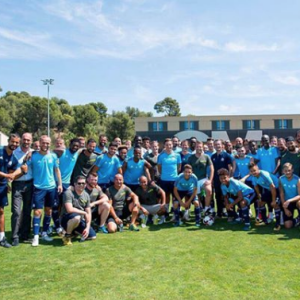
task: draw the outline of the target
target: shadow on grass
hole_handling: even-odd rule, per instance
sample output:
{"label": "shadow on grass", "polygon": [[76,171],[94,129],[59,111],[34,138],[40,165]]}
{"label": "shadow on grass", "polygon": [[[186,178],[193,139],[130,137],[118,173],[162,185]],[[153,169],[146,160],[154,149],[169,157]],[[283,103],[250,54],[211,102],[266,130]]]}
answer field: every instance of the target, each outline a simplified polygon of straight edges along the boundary
{"label": "shadow on grass", "polygon": [[300,234],[299,229],[297,228],[286,229],[282,226],[280,231],[276,233],[273,229],[276,223],[274,223],[264,226],[256,226],[254,221],[251,222],[251,227],[250,231],[245,231],[243,230],[244,224],[237,224],[233,225],[228,223],[227,220],[223,219],[222,220],[218,219],[212,226],[206,226],[202,224],[200,228],[197,228],[191,223],[186,230],[191,231],[207,230],[214,231],[230,231],[235,232],[240,231],[244,231],[246,234],[253,235],[259,234],[260,235],[274,235],[278,236],[278,241],[284,241],[294,239],[300,239]]}

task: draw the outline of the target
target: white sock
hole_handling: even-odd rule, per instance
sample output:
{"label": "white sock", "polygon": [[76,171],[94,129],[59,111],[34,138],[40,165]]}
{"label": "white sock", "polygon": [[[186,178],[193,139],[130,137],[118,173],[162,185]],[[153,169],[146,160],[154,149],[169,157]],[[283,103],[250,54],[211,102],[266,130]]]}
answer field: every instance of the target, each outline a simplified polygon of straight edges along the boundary
{"label": "white sock", "polygon": [[0,241],[2,241],[5,236],[5,232],[0,232]]}

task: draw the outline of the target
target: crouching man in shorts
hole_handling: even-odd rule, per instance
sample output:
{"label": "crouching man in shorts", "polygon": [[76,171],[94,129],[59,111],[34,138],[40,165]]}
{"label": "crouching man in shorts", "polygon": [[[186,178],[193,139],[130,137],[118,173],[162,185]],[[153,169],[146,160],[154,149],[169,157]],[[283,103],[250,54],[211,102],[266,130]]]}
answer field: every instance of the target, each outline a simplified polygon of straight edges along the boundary
{"label": "crouching man in shorts", "polygon": [[154,217],[154,222],[155,224],[159,216],[165,215],[166,211],[165,207],[166,199],[165,192],[157,185],[153,181],[149,186],[147,176],[141,176],[139,179],[140,186],[135,191],[136,195],[138,196],[141,207],[140,212],[142,213],[140,217],[142,221],[142,228],[147,222],[147,215],[148,217],[149,223],[152,223],[152,217]]}
{"label": "crouching man in shorts", "polygon": [[91,218],[90,197],[85,190],[86,182],[85,176],[80,175],[76,177],[74,184],[74,190],[67,189],[63,196],[63,205],[61,215],[61,224],[66,232],[65,236],[63,238],[64,245],[72,245],[71,238],[73,234],[81,234],[81,241],[88,239],[96,239],[96,234],[91,225]]}
{"label": "crouching man in shorts", "polygon": [[118,227],[122,228],[123,224],[123,220],[131,216],[129,230],[134,231],[140,231],[135,224],[135,222],[139,214],[140,206],[138,199],[135,193],[132,192],[130,188],[123,184],[124,180],[122,174],[116,174],[114,178],[114,185],[109,187],[106,191],[111,207],[110,210],[110,214],[108,218],[108,223],[107,228],[109,233],[115,233]]}

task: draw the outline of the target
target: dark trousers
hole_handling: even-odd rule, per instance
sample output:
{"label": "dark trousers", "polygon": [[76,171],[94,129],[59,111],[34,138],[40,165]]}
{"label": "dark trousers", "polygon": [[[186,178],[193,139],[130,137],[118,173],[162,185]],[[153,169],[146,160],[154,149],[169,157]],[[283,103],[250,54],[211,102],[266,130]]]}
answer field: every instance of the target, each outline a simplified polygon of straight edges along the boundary
{"label": "dark trousers", "polygon": [[[12,204],[11,209],[12,213],[11,220],[12,234],[12,238],[17,238],[19,237],[24,240],[29,238],[31,223],[32,200],[33,190],[33,181],[31,180],[29,181],[13,181],[12,186]],[[23,203],[23,210],[22,207],[22,201]]]}
{"label": "dark trousers", "polygon": [[217,214],[220,218],[222,215],[222,214],[224,206],[224,201],[221,188],[221,184],[219,180],[217,181],[218,180],[214,181],[215,196],[216,200],[217,208]]}

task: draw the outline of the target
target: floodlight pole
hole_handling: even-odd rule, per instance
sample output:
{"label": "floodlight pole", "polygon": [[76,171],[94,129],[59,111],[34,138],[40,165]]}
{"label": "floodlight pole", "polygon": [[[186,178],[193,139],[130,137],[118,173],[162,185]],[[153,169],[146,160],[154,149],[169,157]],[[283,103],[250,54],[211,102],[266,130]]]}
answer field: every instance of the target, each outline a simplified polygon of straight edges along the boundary
{"label": "floodlight pole", "polygon": [[53,85],[54,79],[43,79],[45,80],[41,80],[45,86],[46,84],[47,86],[47,94],[48,104],[47,108],[48,114],[47,119],[48,117],[48,126],[47,124],[48,130],[48,135],[50,138],[50,99],[49,97],[50,85]]}

